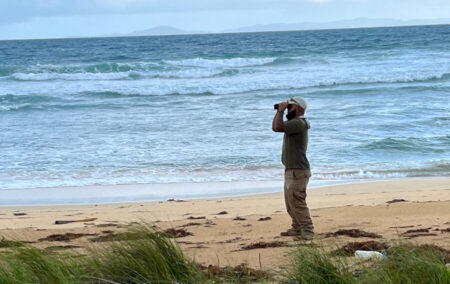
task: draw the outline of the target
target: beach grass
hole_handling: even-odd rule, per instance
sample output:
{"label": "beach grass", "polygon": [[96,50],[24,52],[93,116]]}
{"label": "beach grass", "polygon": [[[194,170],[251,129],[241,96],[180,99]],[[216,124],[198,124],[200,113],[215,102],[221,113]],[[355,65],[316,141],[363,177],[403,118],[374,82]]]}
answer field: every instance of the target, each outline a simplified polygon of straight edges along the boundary
{"label": "beach grass", "polygon": [[48,283],[52,284],[67,283],[196,283],[205,282],[205,277],[200,268],[195,262],[186,258],[178,245],[161,233],[146,225],[142,225],[117,235],[113,241],[103,243],[87,248],[85,255],[73,251],[53,253],[35,248],[29,245],[21,247],[9,247],[9,253],[0,253],[0,283]]}
{"label": "beach grass", "polygon": [[233,267],[202,266],[185,256],[179,246],[166,234],[156,230],[148,224],[142,224],[130,228],[125,232],[112,235],[95,243],[95,245],[85,248],[85,253],[82,254],[73,250],[57,251],[42,250],[21,242],[9,241],[4,240],[7,250],[0,251],[0,284],[30,283],[63,284],[94,283],[110,283],[133,284],[156,283],[236,283],[263,282],[270,277],[268,273],[252,269],[244,265]]}
{"label": "beach grass", "polygon": [[448,260],[448,252],[432,245],[416,245],[408,243],[397,243],[390,246],[385,259],[375,260],[357,261],[352,257],[332,253],[325,245],[318,243],[303,244],[294,248],[290,256],[290,263],[284,272],[274,275],[242,265],[232,267],[202,266],[186,256],[175,241],[146,223],[128,228],[125,232],[119,233],[103,242],[97,242],[93,245],[84,249],[82,253],[73,250],[51,251],[34,247],[27,243],[3,240],[7,245],[0,252],[0,284],[31,283],[67,284],[90,283],[122,283],[126,284],[163,283],[317,283],[444,283],[450,283],[450,272],[445,265]]}
{"label": "beach grass", "polygon": [[448,256],[444,256],[435,246],[425,246],[406,244],[397,244],[389,249],[388,253],[388,257],[384,260],[376,262],[370,269],[366,268],[361,275],[359,283],[386,283],[390,284],[399,283],[414,283],[418,284],[441,283],[450,283],[450,272],[445,265],[445,261]]}
{"label": "beach grass", "polygon": [[8,240],[4,238],[3,237],[0,241],[0,248],[5,248],[18,247],[22,247],[24,244],[24,242],[20,241]]}
{"label": "beach grass", "polygon": [[320,245],[300,246],[291,253],[290,260],[290,264],[286,272],[285,278],[287,279],[287,283],[312,283],[323,284],[334,283],[339,284],[350,283],[354,283],[354,277],[350,269],[350,266],[345,257],[341,256],[337,256],[331,257],[329,253],[321,243]]}
{"label": "beach grass", "polygon": [[120,234],[116,241],[89,250],[89,261],[90,265],[88,275],[94,275],[99,279],[105,279],[117,283],[197,283],[205,281],[203,275],[197,264],[191,260],[187,259],[178,245],[170,239],[164,233],[154,230],[151,226],[143,225],[131,229],[124,233]]}
{"label": "beach grass", "polygon": [[291,253],[290,264],[285,273],[285,283],[294,284],[314,283],[321,284],[333,283],[338,284],[373,284],[377,283],[400,284],[406,283],[425,284],[431,283],[438,284],[446,284],[450,283],[450,271],[445,265],[449,257],[449,252],[433,245],[421,245],[399,242],[389,247],[387,251],[385,259],[374,259],[360,260],[340,254],[330,252],[322,245],[313,245],[308,247],[300,246]]}
{"label": "beach grass", "polygon": [[2,252],[0,255],[0,283],[8,284],[19,283],[82,283],[79,276],[84,272],[80,262],[76,259],[75,255],[67,255],[49,254],[31,246],[15,248],[9,253]]}

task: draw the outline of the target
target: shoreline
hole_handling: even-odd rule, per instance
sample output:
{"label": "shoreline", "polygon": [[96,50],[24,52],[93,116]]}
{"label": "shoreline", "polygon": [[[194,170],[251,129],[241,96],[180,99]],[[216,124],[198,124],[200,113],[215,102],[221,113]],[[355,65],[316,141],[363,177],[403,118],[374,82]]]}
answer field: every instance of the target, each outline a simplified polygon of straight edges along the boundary
{"label": "shoreline", "polygon": [[[267,193],[237,196],[189,199],[170,199],[162,201],[138,201],[129,202],[125,200],[121,202],[97,204],[13,206],[0,206],[0,225],[0,229],[33,226],[37,225],[55,229],[54,220],[73,218],[71,214],[63,214],[69,212],[77,212],[75,216],[80,216],[84,218],[96,218],[100,221],[113,219],[120,222],[127,222],[131,220],[170,221],[185,219],[186,214],[195,215],[209,215],[217,217],[215,213],[222,211],[229,211],[233,208],[234,216],[245,216],[258,214],[262,215],[277,212],[285,212],[284,196],[282,191]],[[345,207],[350,206],[374,206],[386,204],[387,201],[395,199],[404,199],[410,202],[421,202],[450,201],[450,179],[407,179],[344,184],[307,189],[307,200],[310,210]],[[26,212],[27,216],[19,217],[9,217],[18,212]],[[117,216],[119,208],[121,216]],[[66,228],[72,225],[65,225]],[[450,217],[450,207],[448,211]]]}
{"label": "shoreline", "polygon": [[[260,195],[278,193],[283,191],[283,179],[273,181],[236,181],[161,183],[148,183],[101,185],[69,186],[4,189],[0,189],[0,208],[6,207],[33,206],[73,206],[103,204],[112,204],[146,202],[157,202],[172,199],[195,200],[240,197],[251,197]],[[384,179],[320,180],[311,179],[307,190],[314,190],[341,185],[365,184],[366,183],[400,181],[429,180],[450,180],[448,176],[432,176],[428,177],[408,177]]]}
{"label": "shoreline", "polygon": [[[30,242],[35,246],[43,249],[57,246],[64,250],[75,246],[77,251],[82,253],[84,248],[95,244],[94,238],[103,238],[120,233],[138,223],[150,224],[162,231],[171,228],[178,230],[184,230],[189,234],[174,239],[188,256],[205,265],[238,265],[246,262],[252,268],[272,269],[284,265],[292,248],[292,238],[279,237],[279,233],[290,227],[290,219],[286,211],[282,192],[225,198],[142,202],[129,202],[105,204],[79,205],[0,207],[0,236],[9,240],[20,240]],[[328,234],[343,229],[355,229],[380,235],[376,242],[387,242],[410,241],[420,244],[434,244],[445,249],[450,249],[449,237],[450,229],[450,178],[442,179],[415,179],[348,184],[323,187],[309,190],[307,199],[318,240],[328,247],[333,248],[352,242],[371,241],[375,239],[364,237],[355,238],[346,236],[325,237]],[[277,241],[285,242],[286,246],[245,250],[245,246],[261,243],[272,243]],[[54,224],[58,220],[82,220],[78,222],[64,224]],[[73,235],[75,239],[63,240]],[[419,233],[407,233],[411,230]]]}

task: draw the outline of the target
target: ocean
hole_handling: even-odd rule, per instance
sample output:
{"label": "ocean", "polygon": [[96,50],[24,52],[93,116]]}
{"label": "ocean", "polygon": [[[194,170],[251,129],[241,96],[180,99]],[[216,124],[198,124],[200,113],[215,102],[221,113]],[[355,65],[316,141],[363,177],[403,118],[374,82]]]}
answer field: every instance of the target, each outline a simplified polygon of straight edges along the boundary
{"label": "ocean", "polygon": [[0,190],[40,187],[150,183],[235,181],[264,181],[283,180],[281,157],[282,134],[272,132],[273,105],[294,96],[303,96],[309,105],[306,115],[310,121],[308,157],[312,166],[313,180],[338,180],[385,179],[409,177],[450,176],[450,25],[434,26],[283,32],[108,38],[0,41]]}

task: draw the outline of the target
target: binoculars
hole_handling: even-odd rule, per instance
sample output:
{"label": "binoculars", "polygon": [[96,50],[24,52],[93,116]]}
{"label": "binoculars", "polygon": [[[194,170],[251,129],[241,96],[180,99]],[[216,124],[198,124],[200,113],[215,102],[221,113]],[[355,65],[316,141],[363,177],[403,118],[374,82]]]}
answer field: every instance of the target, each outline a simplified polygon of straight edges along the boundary
{"label": "binoculars", "polygon": [[[279,104],[275,104],[274,107],[275,110],[278,110],[279,106]],[[294,104],[288,104],[287,109],[291,108],[293,105]]]}

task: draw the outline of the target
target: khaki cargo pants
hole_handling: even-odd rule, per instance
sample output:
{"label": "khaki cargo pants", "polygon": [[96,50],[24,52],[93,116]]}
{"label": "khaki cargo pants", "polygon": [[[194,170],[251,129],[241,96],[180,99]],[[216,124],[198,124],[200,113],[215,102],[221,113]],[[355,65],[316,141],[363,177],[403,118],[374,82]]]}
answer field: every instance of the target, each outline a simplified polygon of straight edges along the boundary
{"label": "khaki cargo pants", "polygon": [[310,215],[310,213],[306,203],[306,188],[308,183],[311,176],[311,170],[291,169],[285,169],[285,179],[284,190],[286,207],[289,214],[292,220],[292,229],[304,233],[309,234],[314,233],[314,229]]}

